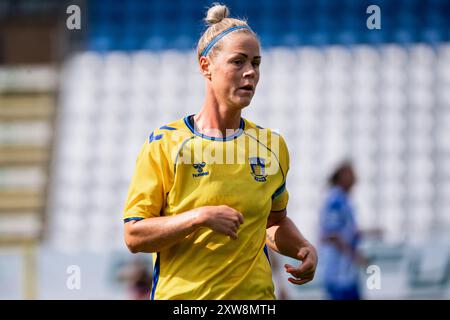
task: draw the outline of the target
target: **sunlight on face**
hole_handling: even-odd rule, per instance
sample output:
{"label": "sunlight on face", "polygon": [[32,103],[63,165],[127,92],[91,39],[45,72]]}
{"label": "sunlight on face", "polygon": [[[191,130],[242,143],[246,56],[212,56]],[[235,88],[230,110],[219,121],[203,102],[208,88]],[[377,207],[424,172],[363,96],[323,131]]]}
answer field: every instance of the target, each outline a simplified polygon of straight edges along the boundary
{"label": "sunlight on face", "polygon": [[221,41],[221,48],[217,51],[216,56],[212,59],[211,80],[213,90],[219,102],[233,108],[241,109],[249,105],[252,99],[259,80],[259,66],[261,61],[259,41],[252,35],[240,32],[236,32],[224,37]]}

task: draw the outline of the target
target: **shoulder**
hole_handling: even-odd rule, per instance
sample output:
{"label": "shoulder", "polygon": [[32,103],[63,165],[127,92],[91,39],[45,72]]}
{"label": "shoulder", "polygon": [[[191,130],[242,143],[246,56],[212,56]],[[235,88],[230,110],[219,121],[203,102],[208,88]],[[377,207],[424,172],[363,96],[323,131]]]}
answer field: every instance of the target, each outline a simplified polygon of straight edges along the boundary
{"label": "shoulder", "polygon": [[184,118],[168,123],[159,125],[153,129],[149,132],[145,143],[144,148],[148,153],[157,154],[165,154],[165,158],[171,158],[171,154],[176,150],[177,150],[182,143],[192,137],[192,133],[190,131],[186,126],[184,122]]}
{"label": "shoulder", "polygon": [[160,146],[167,150],[168,149],[176,148],[179,144],[193,136],[192,133],[185,124],[184,117],[175,121],[165,124],[163,124],[157,127],[150,132],[147,141],[148,144],[152,144]]}
{"label": "shoulder", "polygon": [[190,133],[185,124],[183,119],[178,119],[178,120],[165,124],[159,126],[151,131],[148,138],[148,142],[151,143],[155,141],[164,140],[168,140],[164,138],[170,138],[170,140],[177,140],[181,138],[190,136]]}

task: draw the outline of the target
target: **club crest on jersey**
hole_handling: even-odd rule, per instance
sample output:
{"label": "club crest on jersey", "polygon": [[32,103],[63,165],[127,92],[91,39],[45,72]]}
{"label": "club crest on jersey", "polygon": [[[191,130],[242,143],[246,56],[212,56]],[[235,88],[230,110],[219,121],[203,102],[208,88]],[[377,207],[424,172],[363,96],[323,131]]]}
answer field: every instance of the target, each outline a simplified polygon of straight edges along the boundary
{"label": "club crest on jersey", "polygon": [[250,161],[251,173],[255,180],[259,182],[265,182],[267,179],[267,174],[265,174],[265,160],[264,158],[256,157],[250,157],[249,160]]}
{"label": "club crest on jersey", "polygon": [[204,171],[204,166],[205,168],[206,164],[205,162],[200,162],[202,163],[195,163],[193,164],[193,168],[197,170],[197,173],[194,173],[192,174],[194,178],[197,177],[199,177],[209,175],[209,173],[208,171]]}

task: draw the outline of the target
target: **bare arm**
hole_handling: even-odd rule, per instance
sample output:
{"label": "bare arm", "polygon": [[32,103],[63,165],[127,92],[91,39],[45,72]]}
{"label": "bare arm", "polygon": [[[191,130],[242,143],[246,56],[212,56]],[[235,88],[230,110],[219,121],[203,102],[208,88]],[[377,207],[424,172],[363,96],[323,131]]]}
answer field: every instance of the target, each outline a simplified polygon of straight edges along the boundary
{"label": "bare arm", "polygon": [[271,212],[267,225],[266,240],[266,244],[273,250],[283,255],[298,259],[298,253],[302,247],[313,247],[304,237],[289,217],[287,217],[286,210],[278,212]]}
{"label": "bare arm", "polygon": [[198,210],[194,209],[175,216],[167,217],[158,217],[145,219],[137,221],[130,221],[125,224],[125,241],[129,249],[132,253],[143,252],[155,252],[171,246],[193,232],[201,226],[201,223]]}
{"label": "bare arm", "polygon": [[313,279],[317,263],[317,255],[316,250],[313,245],[308,242],[297,228],[290,218],[287,217],[286,210],[276,212],[271,212],[267,223],[266,240],[266,244],[273,250],[279,253],[302,261],[302,263],[298,268],[287,264],[285,266],[286,271],[291,274],[296,278],[289,278],[289,282],[296,284],[305,284]]}
{"label": "bare arm", "polygon": [[229,236],[233,239],[237,239],[237,230],[243,221],[243,217],[241,213],[227,206],[206,206],[187,211],[183,213],[168,217],[157,217],[134,221],[126,222],[125,227],[124,234],[126,245],[132,253],[143,252],[158,252],[164,250],[185,238],[185,237],[201,227],[207,227],[215,231]]}

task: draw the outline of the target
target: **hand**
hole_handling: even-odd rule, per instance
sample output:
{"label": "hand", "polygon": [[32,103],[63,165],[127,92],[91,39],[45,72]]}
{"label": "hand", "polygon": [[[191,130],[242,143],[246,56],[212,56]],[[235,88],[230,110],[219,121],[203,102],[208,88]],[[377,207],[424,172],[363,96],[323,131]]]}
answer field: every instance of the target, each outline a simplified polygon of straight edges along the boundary
{"label": "hand", "polygon": [[294,278],[291,277],[287,280],[293,284],[302,285],[313,280],[317,264],[317,254],[315,248],[311,245],[309,245],[300,249],[297,255],[298,259],[302,261],[302,262],[297,268],[289,264],[285,264],[286,272],[290,273]]}
{"label": "hand", "polygon": [[216,232],[224,234],[235,240],[237,239],[237,231],[241,224],[245,222],[242,214],[234,209],[225,205],[221,205],[219,206],[205,206],[200,208],[200,214],[202,222],[202,225],[207,227],[211,229]]}

